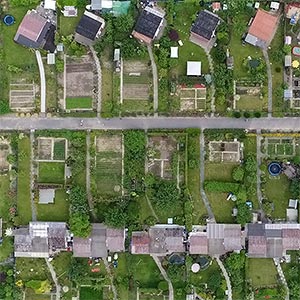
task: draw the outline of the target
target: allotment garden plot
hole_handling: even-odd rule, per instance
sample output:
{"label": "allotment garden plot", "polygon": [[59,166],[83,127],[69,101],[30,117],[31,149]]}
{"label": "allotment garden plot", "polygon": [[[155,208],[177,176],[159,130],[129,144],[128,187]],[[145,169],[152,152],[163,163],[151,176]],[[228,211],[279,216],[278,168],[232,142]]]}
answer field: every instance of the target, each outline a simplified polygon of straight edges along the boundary
{"label": "allotment garden plot", "polygon": [[285,157],[289,156],[291,157],[296,155],[296,145],[299,145],[299,141],[296,141],[296,139],[292,137],[287,137],[277,138],[271,137],[273,138],[268,137],[270,138],[265,138],[264,142],[264,146],[267,153],[269,157],[275,157],[273,156],[280,157],[280,156]]}
{"label": "allotment garden plot", "polygon": [[[148,141],[147,160],[146,171],[151,173],[158,177],[160,177],[163,179],[177,179],[178,183],[184,179],[185,159],[184,155],[180,149],[179,136],[171,135],[148,135]],[[180,138],[185,140],[185,136],[181,134]],[[184,145],[184,142],[181,144]]]}
{"label": "allotment garden plot", "polygon": [[[124,107],[131,107],[135,110],[139,110],[140,107],[147,106],[148,102],[150,98],[150,87],[152,84],[152,80],[151,75],[150,68],[145,61],[135,61],[129,60],[131,61],[124,61],[123,66],[123,85],[122,90],[123,98],[122,96]],[[144,108],[140,110],[146,110]]]}
{"label": "allotment garden plot", "polygon": [[241,159],[241,143],[237,141],[228,142],[222,141],[213,141],[209,142],[209,161],[214,162],[239,162]]}
{"label": "allotment garden plot", "polygon": [[103,135],[96,136],[94,141],[96,150],[94,163],[95,173],[95,178],[97,190],[99,193],[109,195],[118,195],[122,193],[122,154],[123,150],[122,143],[122,138],[121,134],[117,135],[111,135],[101,134]]}
{"label": "allotment garden plot", "polygon": [[21,83],[11,83],[10,86],[10,95],[9,93],[10,101],[10,106],[11,110],[18,112],[30,112],[34,110],[36,110],[35,109],[36,87],[34,83],[29,84]]}
{"label": "allotment garden plot", "polygon": [[66,110],[80,111],[91,110],[95,107],[95,99],[96,85],[97,79],[96,72],[93,60],[90,56],[84,56],[80,58],[68,57],[66,62],[65,89],[66,97],[64,106]]}
{"label": "allotment garden plot", "polygon": [[204,86],[198,85],[193,86],[195,87],[179,87],[180,103],[180,111],[196,110],[201,111],[205,110],[206,106],[206,89]]}

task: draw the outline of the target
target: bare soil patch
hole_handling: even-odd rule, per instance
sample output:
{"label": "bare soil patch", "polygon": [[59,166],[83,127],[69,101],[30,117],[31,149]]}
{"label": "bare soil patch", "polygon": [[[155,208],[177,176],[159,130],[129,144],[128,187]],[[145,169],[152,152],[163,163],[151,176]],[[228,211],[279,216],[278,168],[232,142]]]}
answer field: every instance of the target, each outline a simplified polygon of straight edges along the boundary
{"label": "bare soil patch", "polygon": [[149,96],[149,86],[146,84],[126,84],[125,86],[124,84],[123,95],[124,99],[127,99],[148,100]]}
{"label": "bare soil patch", "polygon": [[209,144],[209,160],[215,162],[236,162],[240,161],[241,157],[241,149],[240,142],[236,141],[231,142],[215,141],[211,141]]}
{"label": "bare soil patch", "polygon": [[23,84],[14,83],[10,84],[10,107],[13,111],[20,112],[30,112],[34,110],[35,108],[35,100],[36,88],[34,84]]}

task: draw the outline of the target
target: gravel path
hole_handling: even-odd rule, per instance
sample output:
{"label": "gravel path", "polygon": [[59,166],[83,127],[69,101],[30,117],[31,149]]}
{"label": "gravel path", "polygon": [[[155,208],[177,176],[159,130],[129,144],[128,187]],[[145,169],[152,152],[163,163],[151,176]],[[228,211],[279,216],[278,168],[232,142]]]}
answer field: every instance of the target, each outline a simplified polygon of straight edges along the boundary
{"label": "gravel path", "polygon": [[174,291],[172,283],[167,274],[164,268],[163,268],[159,259],[156,255],[151,255],[151,256],[154,260],[160,271],[165,280],[167,281],[169,289],[169,296],[168,300],[174,300]]}
{"label": "gravel path", "polygon": [[151,46],[148,45],[147,47],[151,63],[153,78],[153,106],[154,112],[157,116],[158,102],[158,78],[157,67],[154,58]]}
{"label": "gravel path", "polygon": [[216,222],[215,217],[212,210],[211,206],[207,197],[204,189],[205,171],[205,147],[204,132],[202,131],[200,135],[200,180],[200,190],[201,196],[206,208],[210,221],[215,223]]}
{"label": "gravel path", "polygon": [[40,77],[40,96],[41,104],[40,111],[42,114],[46,113],[46,85],[45,72],[42,59],[41,54],[37,49],[35,52],[38,65],[39,69]]}
{"label": "gravel path", "polygon": [[227,299],[230,300],[232,300],[232,289],[230,279],[226,269],[223,264],[221,260],[220,261],[219,257],[216,257],[216,260],[225,278],[227,287],[228,295]]}
{"label": "gravel path", "polygon": [[45,258],[46,263],[50,272],[54,283],[56,288],[56,295],[55,299],[58,300],[60,300],[61,288],[61,287],[58,282],[57,278],[56,273],[52,265],[48,260],[49,259]]}
{"label": "gravel path", "polygon": [[267,50],[265,49],[263,49],[263,53],[265,60],[267,69],[268,81],[268,117],[272,117],[272,74],[271,67]]}
{"label": "gravel path", "polygon": [[[214,115],[215,111],[215,86],[214,81],[212,81],[211,86],[211,108],[212,116]],[[205,50],[207,58],[209,63],[209,67],[211,75],[212,77],[214,73],[214,67],[213,60],[209,52],[210,51]]]}
{"label": "gravel path", "polygon": [[94,220],[96,220],[96,216],[94,210],[94,206],[92,197],[91,193],[90,182],[90,146],[91,142],[90,135],[90,130],[87,130],[86,139],[86,188],[87,196],[91,214]]}
{"label": "gravel path", "polygon": [[92,46],[90,46],[90,50],[91,52],[96,66],[98,78],[98,83],[96,99],[97,107],[97,117],[99,118],[101,114],[102,95],[102,71],[100,61],[98,57],[96,52]]}
{"label": "gravel path", "polygon": [[281,260],[277,258],[273,258],[274,263],[277,269],[278,274],[282,283],[285,287],[286,291],[286,295],[285,300],[289,300],[289,290],[287,282],[285,276],[281,267],[280,261]]}
{"label": "gravel path", "polygon": [[112,276],[111,271],[107,260],[105,259],[107,258],[103,258],[104,266],[105,264],[106,271],[109,277],[111,282],[111,286],[113,293],[113,298],[114,300],[118,300],[118,297],[116,288],[113,281],[113,274]]}

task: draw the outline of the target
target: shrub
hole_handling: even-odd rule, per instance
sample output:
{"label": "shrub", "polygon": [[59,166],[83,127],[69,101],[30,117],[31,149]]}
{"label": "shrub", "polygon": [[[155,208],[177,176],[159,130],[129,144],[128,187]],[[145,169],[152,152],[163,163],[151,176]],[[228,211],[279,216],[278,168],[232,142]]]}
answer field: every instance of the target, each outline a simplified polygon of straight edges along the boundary
{"label": "shrub", "polygon": [[254,117],[256,118],[260,118],[261,117],[261,113],[259,112],[254,112]]}
{"label": "shrub", "polygon": [[243,112],[245,113],[243,114],[245,118],[250,118],[250,116],[251,116],[249,112],[245,111],[247,112]]}
{"label": "shrub", "polygon": [[233,111],[233,116],[236,118],[240,118],[241,117],[241,113],[239,111],[235,111],[234,113]]}
{"label": "shrub", "polygon": [[157,288],[163,291],[167,291],[168,289],[168,283],[166,281],[163,281],[159,282],[159,283]]}
{"label": "shrub", "polygon": [[235,181],[240,182],[243,180],[245,172],[243,167],[241,166],[237,166],[239,167],[235,167],[232,172],[232,177]]}

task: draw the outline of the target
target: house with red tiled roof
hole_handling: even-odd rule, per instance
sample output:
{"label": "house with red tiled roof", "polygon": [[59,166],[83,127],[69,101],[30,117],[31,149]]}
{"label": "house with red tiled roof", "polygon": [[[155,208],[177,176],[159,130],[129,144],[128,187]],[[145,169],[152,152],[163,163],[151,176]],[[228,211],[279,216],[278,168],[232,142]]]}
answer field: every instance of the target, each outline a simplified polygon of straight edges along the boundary
{"label": "house with red tiled roof", "polygon": [[246,36],[245,41],[250,44],[262,48],[268,47],[272,40],[276,32],[277,26],[279,19],[279,15],[271,13],[261,9],[258,9],[253,21],[250,26],[248,32]]}

